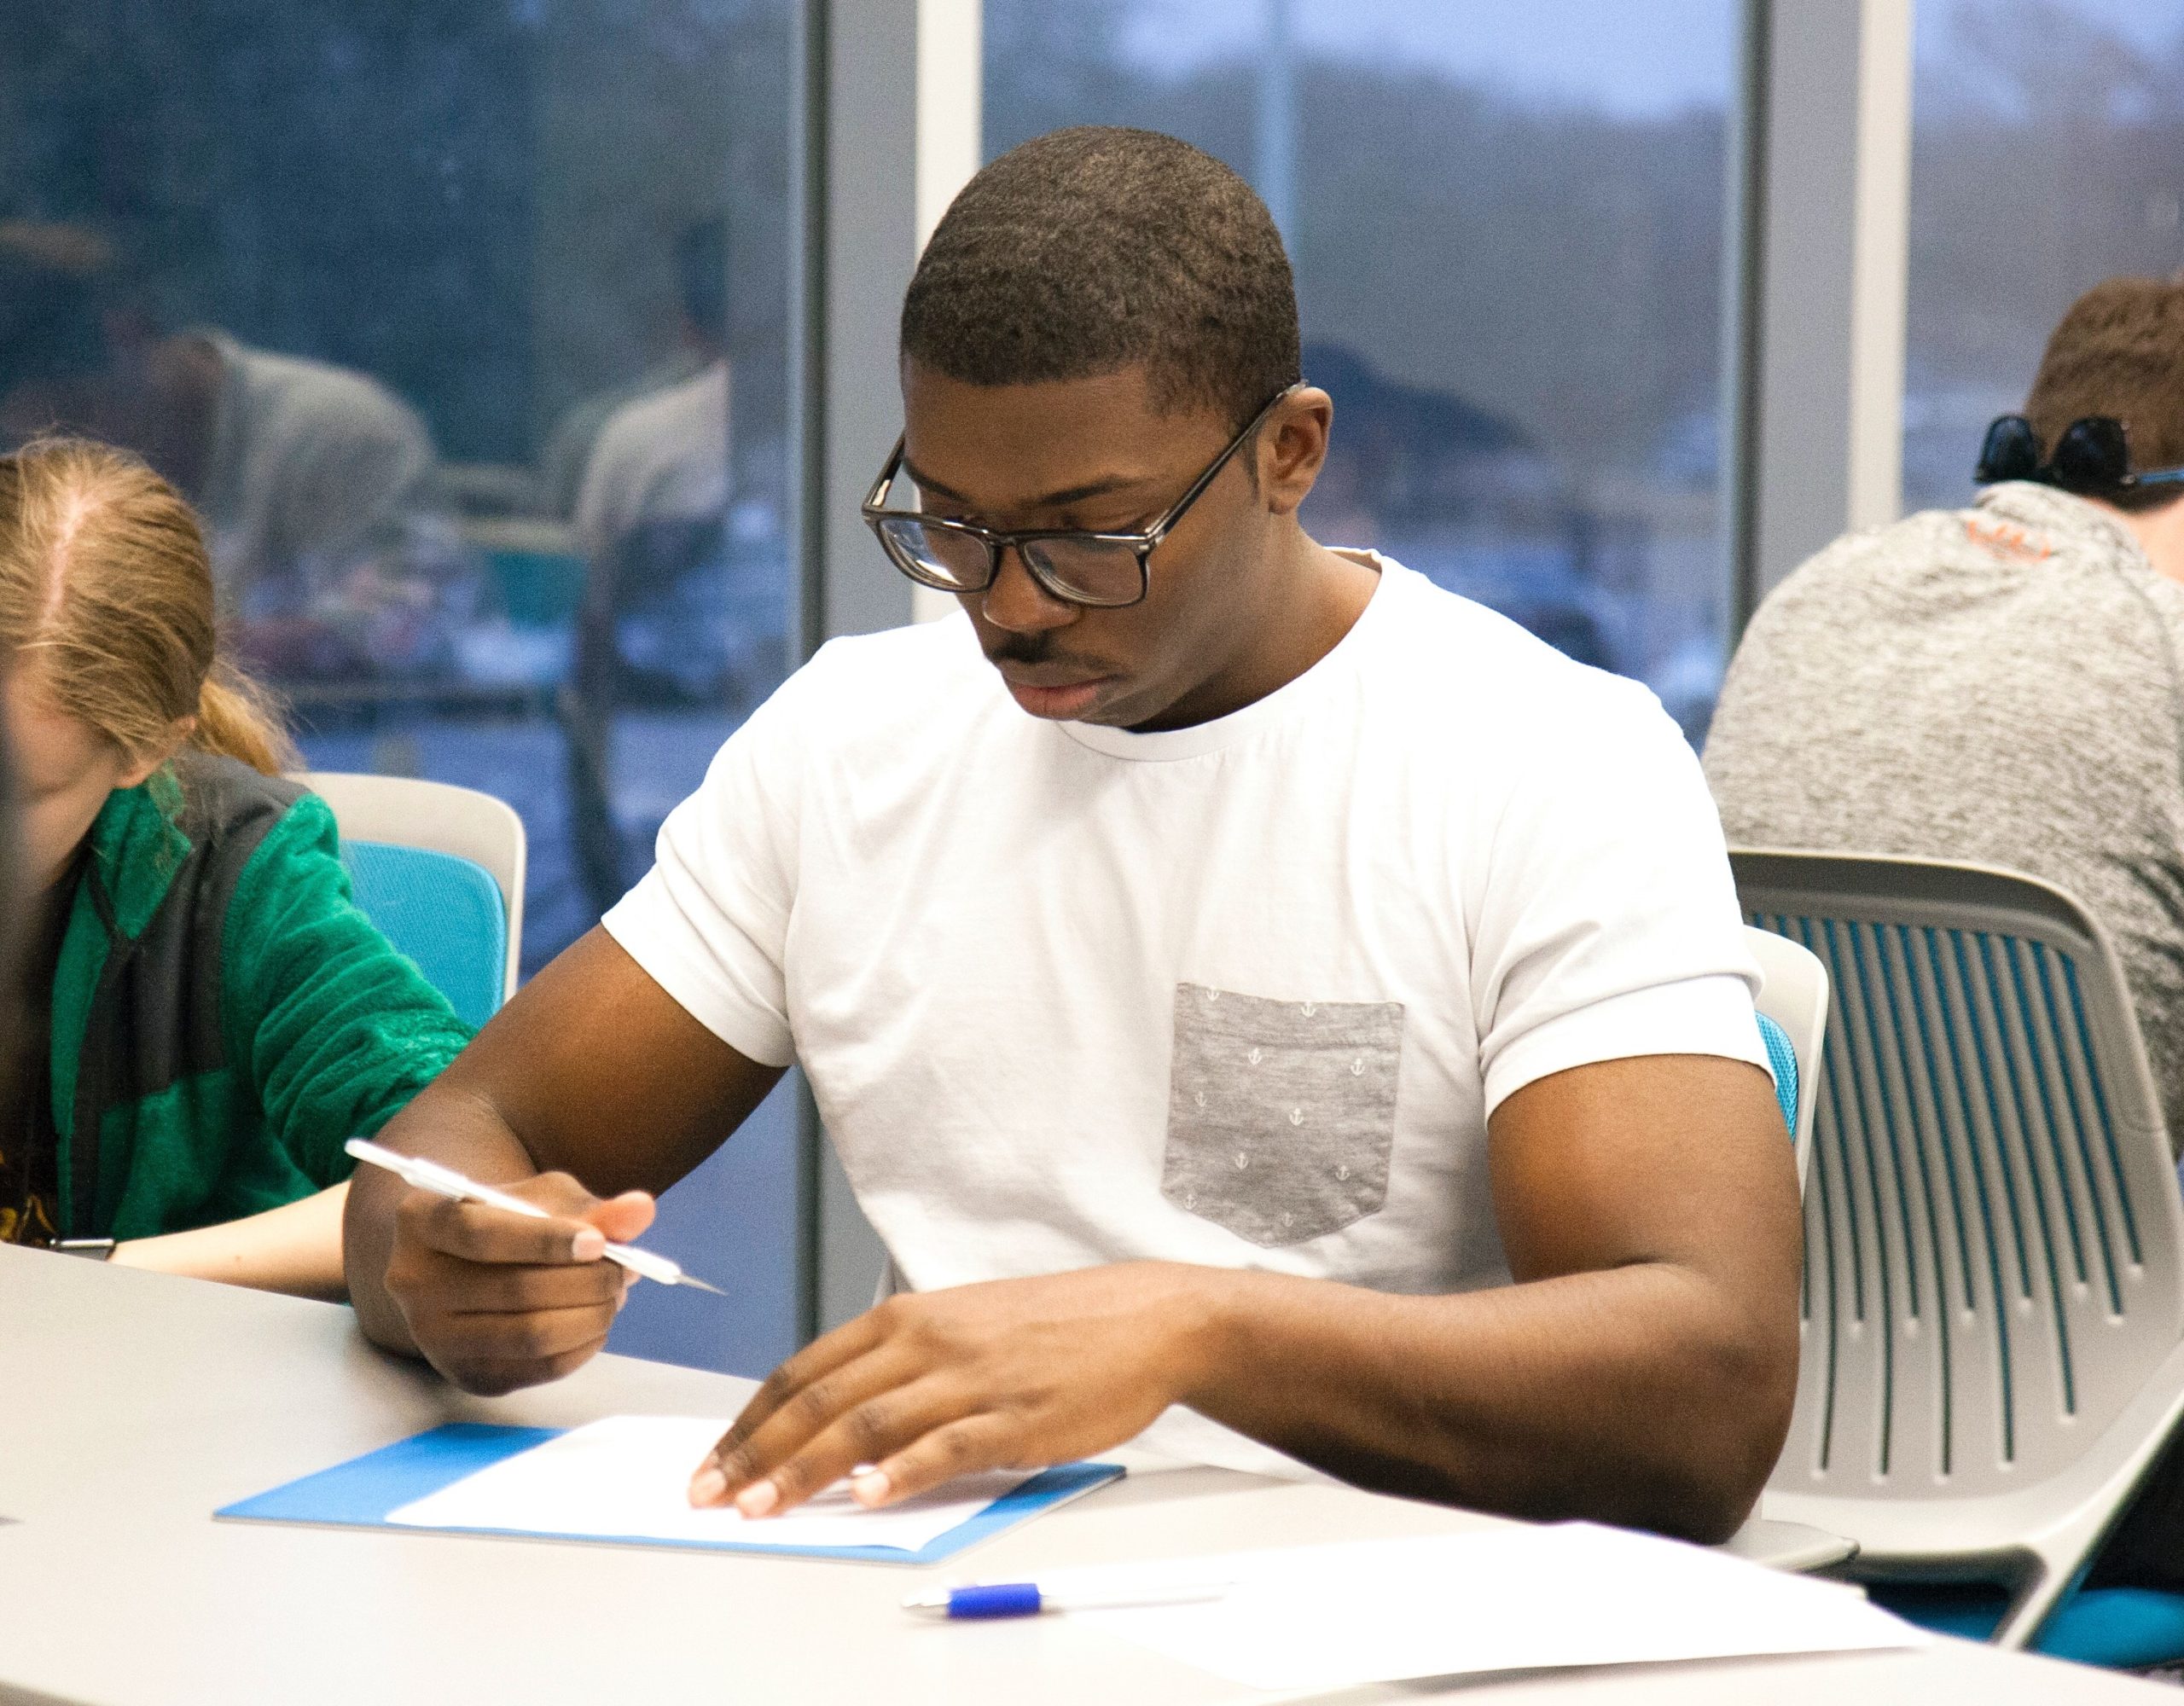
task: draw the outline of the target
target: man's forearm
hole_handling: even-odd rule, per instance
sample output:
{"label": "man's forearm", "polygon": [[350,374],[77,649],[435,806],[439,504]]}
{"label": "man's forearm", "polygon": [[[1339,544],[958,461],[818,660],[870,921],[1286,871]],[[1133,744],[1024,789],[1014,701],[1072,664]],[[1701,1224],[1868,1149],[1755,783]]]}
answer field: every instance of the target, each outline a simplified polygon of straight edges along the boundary
{"label": "man's forearm", "polygon": [[[377,1141],[405,1152],[426,1155],[485,1183],[508,1183],[532,1175],[540,1170],[520,1139],[488,1100],[443,1081],[427,1088],[380,1132]],[[351,1301],[364,1333],[384,1348],[412,1356],[419,1354],[401,1311],[385,1290],[384,1276],[393,1239],[395,1209],[408,1187],[396,1176],[375,1167],[360,1166],[351,1181],[344,1226],[345,1264]]]}
{"label": "man's forearm", "polygon": [[1201,1384],[1184,1399],[1204,1414],[1352,1482],[1402,1494],[1540,1517],[1584,1515],[1711,1541],[1724,1538],[1748,1512],[1786,1433],[1796,1376],[1796,1322],[1768,1319],[1695,1271],[1666,1263],[1641,1263],[1450,1297],[1398,1296],[1279,1274],[1207,1272],[1201,1284],[1207,1340]]}

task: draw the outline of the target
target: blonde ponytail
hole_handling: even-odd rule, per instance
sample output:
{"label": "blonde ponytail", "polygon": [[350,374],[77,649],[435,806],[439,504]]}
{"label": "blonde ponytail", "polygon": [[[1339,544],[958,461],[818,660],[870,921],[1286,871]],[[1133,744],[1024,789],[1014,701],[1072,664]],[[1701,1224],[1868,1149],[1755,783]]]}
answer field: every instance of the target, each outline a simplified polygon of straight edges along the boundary
{"label": "blonde ponytail", "polygon": [[175,490],[138,458],[90,440],[42,440],[0,460],[0,648],[42,667],[44,689],[55,709],[100,731],[134,760],[166,746],[177,720],[195,717],[190,745],[274,775],[299,764],[295,751],[266,693],[219,651],[210,561],[196,514]]}
{"label": "blonde ponytail", "polygon": [[302,760],[285,728],[271,693],[221,655],[217,657],[200,690],[196,724],[189,743],[198,750],[236,759],[270,777],[303,769]]}

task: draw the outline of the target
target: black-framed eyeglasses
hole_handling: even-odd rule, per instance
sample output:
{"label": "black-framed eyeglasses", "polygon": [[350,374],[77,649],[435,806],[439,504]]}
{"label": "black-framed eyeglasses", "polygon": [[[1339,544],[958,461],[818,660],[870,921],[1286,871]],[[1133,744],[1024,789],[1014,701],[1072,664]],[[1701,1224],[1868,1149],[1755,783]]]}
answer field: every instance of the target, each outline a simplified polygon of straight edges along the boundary
{"label": "black-framed eyeglasses", "polygon": [[912,581],[950,593],[976,593],[990,587],[998,574],[1003,552],[1014,547],[1035,581],[1053,597],[1068,603],[1101,608],[1126,607],[1143,601],[1149,589],[1149,556],[1280,403],[1302,385],[1286,386],[1264,405],[1164,514],[1141,532],[1101,532],[1057,528],[1000,532],[968,521],[883,508],[887,492],[901,470],[905,447],[901,438],[864,501],[862,514],[892,562]]}
{"label": "black-framed eyeglasses", "polygon": [[2088,416],[2072,422],[2058,439],[2053,455],[2043,462],[2038,434],[2023,415],[2007,415],[1997,418],[1987,430],[1974,479],[1981,485],[2016,479],[2045,483],[2082,496],[2115,496],[2149,486],[2184,484],[2184,467],[2135,473],[2131,470],[2126,425],[2116,417]]}

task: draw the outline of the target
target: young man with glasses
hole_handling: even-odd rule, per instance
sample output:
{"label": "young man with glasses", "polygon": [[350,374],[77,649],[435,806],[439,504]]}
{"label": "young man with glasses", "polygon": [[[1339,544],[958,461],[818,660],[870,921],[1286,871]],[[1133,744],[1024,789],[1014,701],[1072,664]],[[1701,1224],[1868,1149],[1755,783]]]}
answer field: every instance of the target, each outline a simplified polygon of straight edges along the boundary
{"label": "young man with glasses", "polygon": [[1718,1539],[1747,1512],[1784,1435],[1794,1378],[1798,1242],[1795,1175],[1754,1025],[1747,960],[1716,824],[1693,757],[1644,689],[1566,662],[1513,626],[1374,554],[1322,548],[1296,519],[1327,448],[1331,403],[1303,380],[1288,264],[1265,209],[1231,171],[1176,141],[1138,131],[1072,131],[1013,150],[965,189],[923,256],[903,310],[904,435],[865,506],[879,544],[904,574],[958,595],[961,618],[828,645],[735,736],[661,833],[657,868],[596,931],[539,976],[385,1140],[515,1187],[554,1219],[432,1203],[379,1177],[354,1187],[348,1243],[353,1297],[368,1332],[482,1391],[555,1377],[597,1350],[622,1290],[598,1249],[644,1229],[649,1198],[717,1146],[796,1059],[891,1261],[896,1294],[783,1365],[694,1477],[693,1499],[778,1512],[845,1475],[868,1503],[903,1497],[966,1470],[1078,1458],[1130,1438],[1240,1466],[1310,1465],[1364,1484],[1515,1512],[1604,1517]]}

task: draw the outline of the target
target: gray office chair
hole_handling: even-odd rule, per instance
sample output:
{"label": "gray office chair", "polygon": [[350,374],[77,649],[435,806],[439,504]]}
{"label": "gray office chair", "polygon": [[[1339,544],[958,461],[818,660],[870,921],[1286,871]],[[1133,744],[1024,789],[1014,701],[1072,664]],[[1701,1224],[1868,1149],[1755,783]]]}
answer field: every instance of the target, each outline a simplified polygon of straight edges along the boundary
{"label": "gray office chair", "polygon": [[1992,1581],[2006,1590],[1993,1639],[2091,1657],[2176,1647],[2184,1604],[2128,1589],[2080,1594],[2053,1617],[2184,1408],[2184,1204],[2122,972],[2101,928],[2076,900],[2046,884],[2001,870],[1896,858],[1740,850],[1731,856],[1748,920],[1807,947],[1826,964],[1833,986],[1806,1205],[1803,1359],[1795,1420],[1762,1512],[1854,1537],[1862,1547],[1855,1572],[1885,1581]]}

